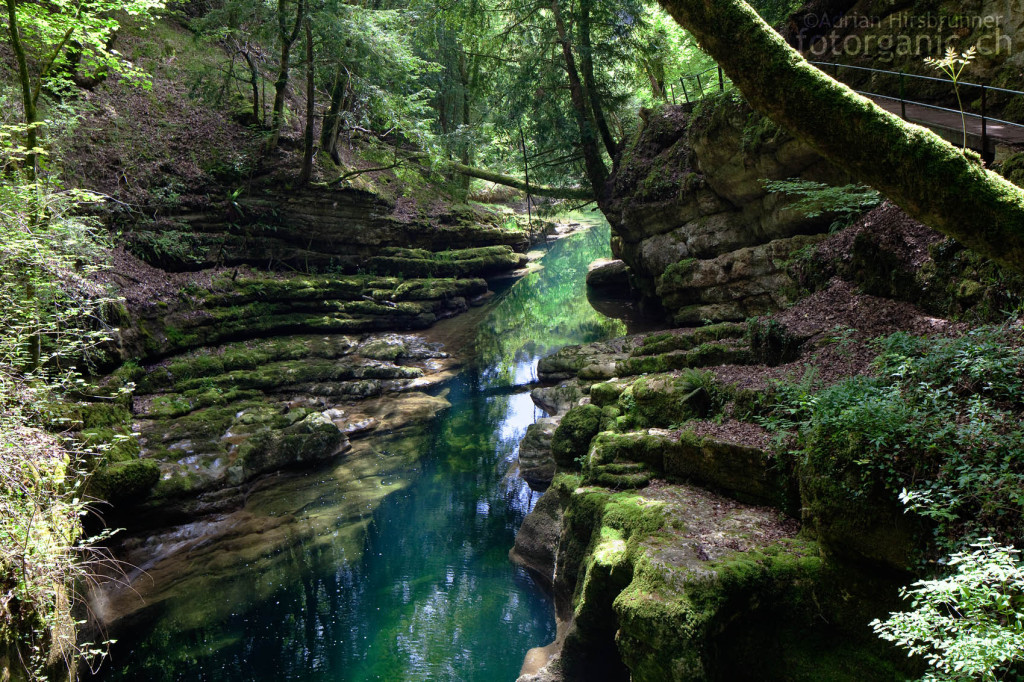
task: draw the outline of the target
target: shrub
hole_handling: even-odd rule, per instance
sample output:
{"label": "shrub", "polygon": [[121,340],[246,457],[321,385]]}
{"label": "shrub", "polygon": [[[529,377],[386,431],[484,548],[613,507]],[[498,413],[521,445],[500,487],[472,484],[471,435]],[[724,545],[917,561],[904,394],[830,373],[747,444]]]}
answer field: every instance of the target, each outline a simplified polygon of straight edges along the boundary
{"label": "shrub", "polygon": [[1018,550],[996,544],[990,537],[971,545],[973,550],[958,552],[949,557],[948,566],[956,571],[938,579],[919,581],[901,591],[901,596],[911,598],[911,610],[903,613],[892,613],[885,622],[877,619],[870,623],[878,636],[924,658],[931,669],[922,680],[990,680],[1007,679],[1007,669],[1015,662],[1024,661],[1024,565],[1017,558]]}
{"label": "shrub", "polygon": [[1024,459],[1024,430],[1020,424],[1024,382],[1024,349],[1018,332],[1002,327],[981,328],[959,339],[922,339],[899,333],[881,342],[882,353],[876,363],[879,377],[854,377],[813,396],[811,415],[801,434],[804,461],[833,479],[847,481],[847,494],[855,499],[882,490],[892,499],[900,498],[912,512],[929,521],[934,529],[937,548],[948,552],[963,540],[990,535],[1007,542],[1024,541]]}

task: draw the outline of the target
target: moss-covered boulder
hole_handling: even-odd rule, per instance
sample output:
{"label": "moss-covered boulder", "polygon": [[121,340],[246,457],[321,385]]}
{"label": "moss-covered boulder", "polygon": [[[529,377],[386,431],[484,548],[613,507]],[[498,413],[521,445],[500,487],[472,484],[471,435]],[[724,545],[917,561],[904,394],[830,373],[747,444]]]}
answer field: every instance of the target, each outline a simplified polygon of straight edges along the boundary
{"label": "moss-covered boulder", "polygon": [[146,498],[159,479],[160,475],[160,468],[156,461],[148,459],[135,459],[113,463],[102,467],[93,473],[89,483],[89,493],[115,504],[119,504],[140,501]]}
{"label": "moss-covered boulder", "polygon": [[601,408],[590,404],[575,407],[568,411],[561,420],[551,439],[551,450],[557,465],[564,468],[578,468],[579,460],[586,455],[592,438],[597,435],[600,429],[603,415]]}
{"label": "moss-covered boulder", "polygon": [[229,482],[236,484],[260,474],[293,465],[325,460],[333,457],[350,446],[348,438],[328,416],[322,413],[311,413],[295,424],[280,430],[262,430],[254,434],[239,447],[235,463],[228,469],[227,476]]}
{"label": "moss-covered boulder", "polygon": [[[782,509],[793,510],[796,506],[795,479],[788,467],[770,452],[760,448],[719,438],[702,437],[689,432],[673,433],[656,429],[625,433],[602,432],[594,440],[584,464],[585,481],[608,485],[608,474],[631,474],[627,477],[616,477],[617,487],[636,487],[644,485],[654,476],[701,485],[743,502],[772,505]],[[628,462],[643,465],[642,469],[624,467]]]}
{"label": "moss-covered boulder", "polygon": [[574,479],[561,498],[562,534],[558,541],[555,593],[568,624],[558,665],[567,679],[690,681],[714,679],[774,679],[817,680],[898,679],[890,663],[877,657],[878,650],[869,633],[854,634],[822,622],[822,616],[830,618],[844,597],[834,590],[836,575],[825,564],[815,543],[795,537],[796,526],[771,509],[746,506],[690,486],[658,482],[639,492],[616,492],[598,487],[579,487]]}
{"label": "moss-covered boulder", "polygon": [[643,426],[666,428],[684,423],[691,419],[699,419],[708,416],[712,408],[713,398],[709,389],[714,381],[709,374],[690,371],[679,375],[659,374],[639,377],[618,400],[620,409],[634,416],[634,423]]}

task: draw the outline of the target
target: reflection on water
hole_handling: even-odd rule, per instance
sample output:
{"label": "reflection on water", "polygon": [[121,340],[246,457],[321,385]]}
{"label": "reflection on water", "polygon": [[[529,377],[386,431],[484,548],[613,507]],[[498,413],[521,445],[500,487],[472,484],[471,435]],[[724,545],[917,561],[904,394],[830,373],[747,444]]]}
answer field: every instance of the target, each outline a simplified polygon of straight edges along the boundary
{"label": "reflection on water", "polygon": [[538,414],[528,394],[488,390],[532,382],[538,358],[568,343],[584,343],[625,333],[624,324],[597,314],[586,300],[584,278],[588,262],[607,255],[608,224],[553,245],[540,270],[515,283],[488,309],[478,313],[475,360],[450,386],[451,409],[427,428],[389,439],[371,437],[333,467],[272,479],[251,493],[241,511],[204,522],[203,532],[195,538],[198,523],[135,544],[140,557],[159,543],[180,542],[174,560],[151,566],[156,583],[147,607],[136,613],[134,631],[115,646],[113,670],[104,679],[129,680],[514,680],[526,651],[554,638],[551,604],[523,570],[506,558],[516,530],[536,499],[515,472],[517,442]]}

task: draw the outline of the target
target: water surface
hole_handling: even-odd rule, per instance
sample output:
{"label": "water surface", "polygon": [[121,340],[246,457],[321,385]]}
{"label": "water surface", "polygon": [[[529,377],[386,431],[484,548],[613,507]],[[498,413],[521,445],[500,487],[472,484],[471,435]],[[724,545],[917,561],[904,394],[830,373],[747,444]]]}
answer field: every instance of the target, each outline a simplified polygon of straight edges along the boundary
{"label": "water surface", "polygon": [[[626,333],[625,324],[597,313],[587,301],[584,280],[587,263],[608,255],[608,226],[602,221],[593,229],[552,244],[541,269],[507,287],[489,307],[445,324],[435,333],[457,337],[459,325],[472,325],[472,361],[443,394],[452,407],[423,429],[367,440],[332,466],[268,480],[252,492],[240,512],[178,529],[145,542],[166,544],[191,535],[193,544],[166,570],[153,569],[161,597],[136,614],[130,635],[121,633],[104,680],[277,680],[332,681],[515,680],[527,649],[550,642],[555,630],[551,602],[524,571],[507,560],[516,530],[538,497],[516,475],[516,449],[526,427],[540,415],[526,392],[501,390],[533,381],[538,358],[568,344],[595,341]],[[216,540],[195,543],[194,535],[217,527]]]}

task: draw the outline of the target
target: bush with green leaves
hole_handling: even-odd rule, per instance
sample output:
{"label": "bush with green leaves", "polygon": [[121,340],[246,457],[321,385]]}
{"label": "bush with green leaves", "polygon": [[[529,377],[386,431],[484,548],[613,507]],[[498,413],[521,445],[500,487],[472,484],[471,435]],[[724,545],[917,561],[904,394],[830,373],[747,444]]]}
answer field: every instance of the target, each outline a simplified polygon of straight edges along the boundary
{"label": "bush with green leaves", "polygon": [[793,199],[785,208],[799,212],[809,218],[816,218],[822,216],[835,216],[831,228],[834,231],[852,224],[854,220],[867,211],[879,205],[882,201],[881,195],[875,190],[867,186],[854,184],[838,186],[796,178],[790,178],[786,180],[764,181],[764,188],[771,193],[781,193]]}
{"label": "bush with green leaves", "polygon": [[955,553],[949,559],[950,574],[935,579],[919,581],[901,591],[901,596],[911,599],[910,611],[892,614],[884,621],[877,619],[870,624],[878,636],[908,651],[909,656],[922,656],[930,669],[922,680],[984,680],[1019,679],[1009,676],[1014,665],[1024,662],[1024,566],[1018,558],[1020,550],[997,544],[989,537],[970,545],[971,549]]}
{"label": "bush with green leaves", "polygon": [[801,431],[802,457],[817,471],[846,482],[845,496],[865,499],[876,492],[903,501],[909,511],[923,517],[934,530],[935,550],[950,551],[964,540],[990,536],[1012,544],[1024,540],[1024,433],[1021,422],[1024,405],[1024,349],[1020,331],[1004,326],[977,329],[959,338],[919,338],[900,332],[881,341],[875,376],[851,378],[816,394],[809,403],[810,415]]}

